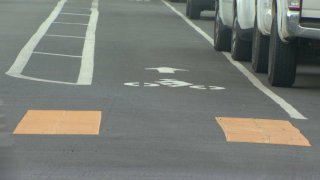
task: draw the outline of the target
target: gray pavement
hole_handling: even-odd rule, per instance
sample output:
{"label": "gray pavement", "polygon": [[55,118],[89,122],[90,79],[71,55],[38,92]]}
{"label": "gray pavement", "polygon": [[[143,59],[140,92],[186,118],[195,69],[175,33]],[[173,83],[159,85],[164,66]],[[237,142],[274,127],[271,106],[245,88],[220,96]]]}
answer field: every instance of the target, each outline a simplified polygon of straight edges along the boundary
{"label": "gray pavement", "polygon": [[[266,75],[256,75],[265,85],[287,101],[309,119],[307,120],[294,120],[277,104],[252,85],[245,76],[232,66],[223,54],[216,52],[208,42],[159,0],[144,1],[122,0],[99,0],[99,17],[96,34],[93,82],[87,86],[69,85],[28,80],[12,77],[5,74],[14,62],[20,51],[55,7],[59,0],[18,0],[10,1],[0,0],[0,99],[4,102],[0,109],[5,116],[1,119],[0,150],[0,168],[1,180],[124,180],[150,180],[239,179],[244,180],[269,179],[320,179],[320,123],[319,119],[320,95],[319,69],[300,66],[296,84],[292,89],[269,87],[266,81]],[[308,138],[312,146],[306,147],[226,142],[223,131],[213,118],[218,116],[278,119],[288,120]],[[49,110],[93,110],[102,111],[102,121],[99,136],[69,135],[11,135],[15,128],[27,111],[32,109]],[[72,57],[65,57],[40,54],[33,54],[22,74],[27,76],[55,81],[76,82],[80,67],[80,59]],[[84,40],[79,38],[46,37],[42,38],[35,50],[41,52],[80,56]],[[46,33],[82,37],[86,35],[86,26],[53,24]],[[62,12],[90,14],[91,1],[82,0],[68,0]],[[212,37],[214,16],[212,12],[206,12],[204,18],[193,22]],[[88,23],[89,17],[59,15],[57,21],[80,23]],[[154,70],[145,69],[158,67],[170,67],[189,71],[178,71],[174,74],[161,74]],[[163,85],[152,87],[147,86],[164,83],[165,79],[174,80],[175,85],[186,83],[191,85],[176,87]],[[184,13],[185,3],[170,3],[180,11]],[[250,63],[242,64],[251,71]],[[215,91],[215,86],[226,88]],[[139,86],[129,86],[124,83],[130,83]],[[4,144],[1,139],[9,140]]]}

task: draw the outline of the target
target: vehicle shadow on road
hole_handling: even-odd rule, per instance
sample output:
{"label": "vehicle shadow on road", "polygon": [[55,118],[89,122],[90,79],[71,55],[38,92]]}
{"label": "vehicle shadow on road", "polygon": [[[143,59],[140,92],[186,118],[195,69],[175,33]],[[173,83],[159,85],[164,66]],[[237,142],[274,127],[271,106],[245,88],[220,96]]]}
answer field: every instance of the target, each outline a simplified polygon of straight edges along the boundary
{"label": "vehicle shadow on road", "polygon": [[200,18],[200,20],[207,21],[215,21],[215,17],[204,16]]}
{"label": "vehicle shadow on road", "polygon": [[320,65],[314,66],[310,66],[306,65],[304,66],[300,66],[297,68],[297,72],[296,81],[294,85],[294,88],[301,89],[307,89],[320,90]]}

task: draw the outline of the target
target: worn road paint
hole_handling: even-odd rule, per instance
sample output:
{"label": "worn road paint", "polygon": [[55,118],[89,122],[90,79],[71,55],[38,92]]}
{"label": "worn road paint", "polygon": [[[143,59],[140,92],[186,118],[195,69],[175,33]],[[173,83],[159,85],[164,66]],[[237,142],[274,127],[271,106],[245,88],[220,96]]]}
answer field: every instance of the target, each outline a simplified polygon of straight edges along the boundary
{"label": "worn road paint", "polygon": [[155,81],[155,82],[168,87],[181,87],[190,86],[194,84],[190,83],[187,82],[174,79],[160,79],[159,81]]}
{"label": "worn road paint", "polygon": [[223,130],[225,134],[227,141],[232,142],[262,143],[263,144],[279,144],[283,145],[304,146],[311,146],[311,145],[307,138],[302,134],[301,134],[300,130],[293,126],[289,121],[281,120],[258,119],[248,118],[239,118],[221,117],[217,117],[216,120]]}
{"label": "worn road paint", "polygon": [[[247,69],[240,63],[236,61],[232,60],[230,53],[225,52],[221,53],[227,58],[229,62],[237,68],[242,74],[246,76],[253,85],[271,99],[276,103],[285,111],[286,111],[291,118],[296,119],[306,120],[308,119],[290,104],[282,98],[273,92],[268,88],[262,84],[258,78],[257,78]],[[196,25],[190,20],[175,8],[169,3],[164,0],[160,0],[175,13],[179,16],[190,26],[206,39],[213,47],[214,45],[214,40],[206,33],[199,27]]]}
{"label": "worn road paint", "polygon": [[85,37],[75,36],[60,35],[52,34],[47,34],[44,36],[49,37],[54,37],[69,38],[84,39],[85,39]]}
{"label": "worn road paint", "polygon": [[156,87],[161,86],[159,84],[151,83],[144,83],[144,87]]}
{"label": "worn road paint", "polygon": [[38,52],[34,51],[33,54],[47,55],[54,56],[68,57],[75,58],[81,58],[81,56],[70,55],[62,54],[50,53],[42,52]]}
{"label": "worn road paint", "polygon": [[74,13],[59,13],[63,15],[68,15],[81,16],[88,16],[89,18],[90,14],[86,14]]}
{"label": "worn road paint", "polygon": [[46,135],[98,135],[100,127],[101,119],[101,111],[75,111],[53,110],[29,110],[25,115],[16,128],[13,134]]}
{"label": "worn road paint", "polygon": [[138,82],[131,82],[127,83],[124,83],[124,85],[128,86],[139,87],[140,85],[140,83]]}
{"label": "worn road paint", "polygon": [[164,86],[172,88],[184,87],[188,87],[192,89],[203,90],[224,90],[227,88],[216,86],[210,86],[206,87],[205,85],[194,85],[191,83],[186,82],[173,79],[160,79],[159,81],[155,81],[155,83],[151,83],[143,82],[145,83],[136,82],[132,82],[124,83],[125,86],[138,87],[155,87]]}
{"label": "worn road paint", "polygon": [[91,15],[89,20],[89,24],[87,28],[86,36],[83,49],[82,56],[80,71],[77,83],[79,85],[91,85],[92,83],[94,67],[94,61],[95,41],[96,37],[95,35],[97,27],[98,19],[99,15],[98,6],[99,0],[93,0],[91,10]]}
{"label": "worn road paint", "polygon": [[203,85],[192,85],[194,86],[190,86],[190,88],[195,89],[204,90],[208,89]]}
{"label": "worn road paint", "polygon": [[64,22],[54,22],[51,24],[56,24],[69,25],[75,25],[88,26],[88,24],[80,23]]}
{"label": "worn road paint", "polygon": [[157,68],[146,68],[146,70],[156,70],[160,73],[169,74],[173,74],[177,71],[187,71],[189,70],[179,69],[168,67],[159,67]]}

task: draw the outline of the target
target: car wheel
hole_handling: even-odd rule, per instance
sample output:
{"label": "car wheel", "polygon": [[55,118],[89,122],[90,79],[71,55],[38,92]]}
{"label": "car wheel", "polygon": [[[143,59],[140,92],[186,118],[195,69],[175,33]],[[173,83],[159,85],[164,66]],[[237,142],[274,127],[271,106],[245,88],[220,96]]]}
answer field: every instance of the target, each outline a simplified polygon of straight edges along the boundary
{"label": "car wheel", "polygon": [[215,10],[216,16],[215,14],[214,31],[214,46],[215,50],[220,51],[230,51],[230,46],[231,46],[230,42],[231,36],[231,30],[226,27],[223,23],[220,17],[219,12],[219,8],[218,1],[216,1],[215,4]]}
{"label": "car wheel", "polygon": [[200,9],[196,3],[194,2],[197,0],[189,0],[190,7],[189,10],[189,18],[192,19],[200,19],[201,10]]}
{"label": "car wheel", "polygon": [[297,45],[295,41],[291,42],[285,43],[281,41],[278,31],[277,15],[273,18],[272,27],[269,48],[269,57],[268,74],[268,78],[269,82],[272,86],[285,87],[291,87],[295,80],[297,60]]}
{"label": "car wheel", "polygon": [[231,43],[231,55],[234,60],[241,61],[249,61],[251,58],[251,51],[252,49],[251,42],[245,41],[240,38],[240,33],[241,29],[239,25],[238,20],[237,13],[235,13],[235,16],[233,22],[232,34]]}
{"label": "car wheel", "polygon": [[189,17],[190,17],[190,0],[187,0],[186,7],[186,16]]}
{"label": "car wheel", "polygon": [[259,30],[257,24],[257,20],[256,18],[253,32],[252,51],[252,66],[254,71],[258,73],[267,73],[268,71],[268,63],[269,43],[269,37],[262,34]]}

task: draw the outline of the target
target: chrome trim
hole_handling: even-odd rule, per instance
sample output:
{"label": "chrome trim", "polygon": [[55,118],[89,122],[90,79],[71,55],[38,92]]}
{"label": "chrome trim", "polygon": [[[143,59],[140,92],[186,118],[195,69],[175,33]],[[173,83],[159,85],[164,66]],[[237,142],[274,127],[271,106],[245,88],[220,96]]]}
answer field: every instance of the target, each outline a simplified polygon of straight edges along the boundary
{"label": "chrome trim", "polygon": [[320,40],[320,29],[303,27],[300,24],[300,12],[290,11],[287,12],[286,22],[286,26],[288,34],[288,37],[286,38],[295,37],[301,37],[305,38],[316,39]]}

